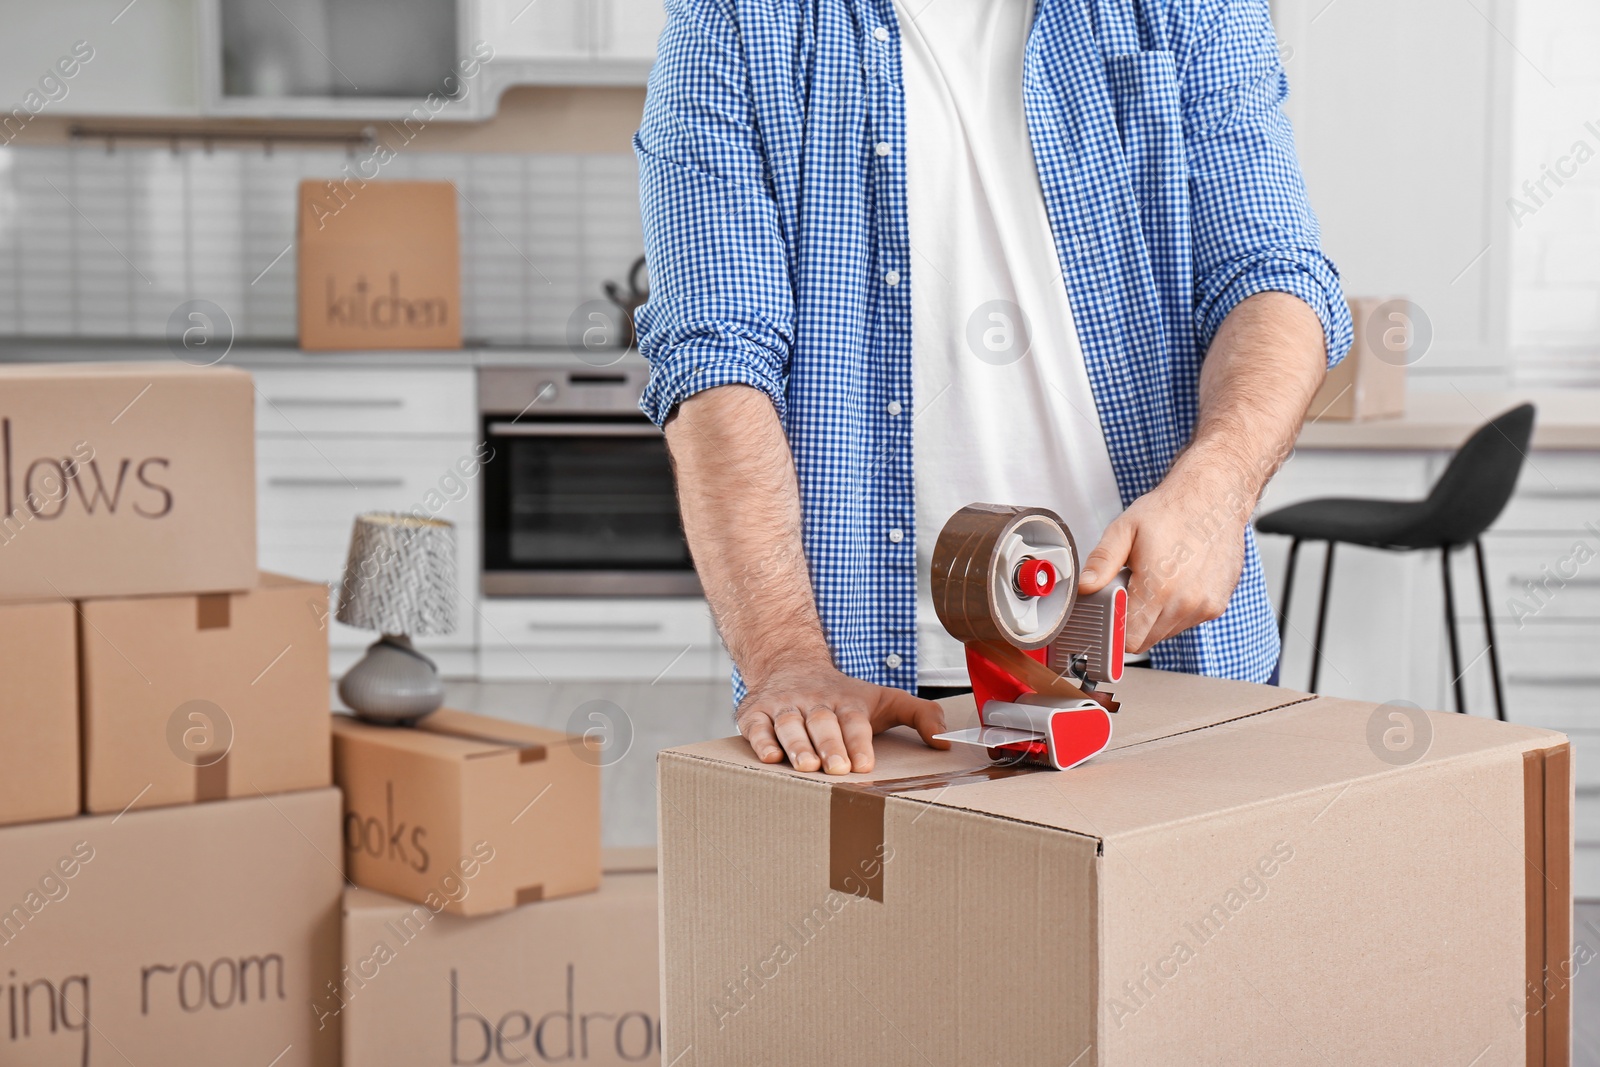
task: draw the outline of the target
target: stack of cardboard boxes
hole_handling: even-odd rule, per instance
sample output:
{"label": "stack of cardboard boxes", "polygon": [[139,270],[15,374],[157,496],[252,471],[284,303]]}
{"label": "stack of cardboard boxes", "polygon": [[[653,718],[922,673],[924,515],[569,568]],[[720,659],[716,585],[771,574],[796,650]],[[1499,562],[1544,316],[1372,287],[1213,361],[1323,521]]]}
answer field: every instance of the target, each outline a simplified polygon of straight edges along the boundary
{"label": "stack of cardboard boxes", "polygon": [[9,1064],[250,1062],[328,1066],[338,1060],[337,1032],[319,1029],[304,1004],[338,972],[340,798],[330,784],[325,587],[256,572],[253,391],[249,375],[233,370],[131,365],[11,366],[0,370],[0,646],[0,821],[0,935],[0,1061]]}
{"label": "stack of cardboard boxes", "polygon": [[659,1052],[654,854],[612,854],[601,886],[598,753],[582,738],[443,709],[413,728],[376,727],[329,713],[326,586],[256,571],[253,386],[243,371],[168,364],[0,367],[0,821],[0,1064],[330,1065],[349,1064],[558,1062],[628,1063]]}

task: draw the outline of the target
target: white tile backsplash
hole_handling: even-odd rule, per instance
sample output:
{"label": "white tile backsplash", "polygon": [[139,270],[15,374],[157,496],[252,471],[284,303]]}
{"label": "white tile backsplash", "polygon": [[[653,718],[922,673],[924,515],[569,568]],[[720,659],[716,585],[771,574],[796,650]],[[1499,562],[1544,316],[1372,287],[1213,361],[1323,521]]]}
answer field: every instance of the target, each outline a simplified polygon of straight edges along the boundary
{"label": "white tile backsplash", "polygon": [[[63,148],[0,148],[0,335],[163,338],[172,310],[190,299],[210,299],[226,309],[242,339],[285,340],[297,334],[294,236],[297,186],[303,178],[344,180],[355,158],[337,149],[221,149],[105,146],[97,143]],[[464,334],[495,344],[560,344],[573,311],[587,300],[604,300],[603,281],[622,280],[642,248],[634,158],[630,155],[401,153],[381,170],[380,179],[453,180],[459,192]]]}

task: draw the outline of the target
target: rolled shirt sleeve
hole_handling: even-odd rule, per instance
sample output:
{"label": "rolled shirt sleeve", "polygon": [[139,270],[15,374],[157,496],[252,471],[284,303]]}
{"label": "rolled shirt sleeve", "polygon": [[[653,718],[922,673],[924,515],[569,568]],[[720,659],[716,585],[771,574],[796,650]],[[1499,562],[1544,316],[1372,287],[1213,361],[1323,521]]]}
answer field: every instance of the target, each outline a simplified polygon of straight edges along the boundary
{"label": "rolled shirt sleeve", "polygon": [[1210,0],[1183,70],[1184,121],[1193,210],[1196,340],[1204,352],[1226,315],[1245,298],[1264,291],[1282,291],[1299,297],[1320,317],[1330,367],[1339,362],[1350,348],[1354,330],[1337,269],[1321,250],[1319,225],[1308,201],[1289,122],[1280,108],[1289,90],[1266,0]]}
{"label": "rolled shirt sleeve", "polygon": [[641,203],[651,294],[636,316],[640,352],[651,363],[651,376],[640,405],[658,426],[690,395],[719,385],[742,384],[763,390],[783,418],[794,333],[795,301],[784,236],[761,145],[742,42],[731,3],[726,0],[668,0],[666,23],[649,83],[643,122],[633,141],[640,168]]}

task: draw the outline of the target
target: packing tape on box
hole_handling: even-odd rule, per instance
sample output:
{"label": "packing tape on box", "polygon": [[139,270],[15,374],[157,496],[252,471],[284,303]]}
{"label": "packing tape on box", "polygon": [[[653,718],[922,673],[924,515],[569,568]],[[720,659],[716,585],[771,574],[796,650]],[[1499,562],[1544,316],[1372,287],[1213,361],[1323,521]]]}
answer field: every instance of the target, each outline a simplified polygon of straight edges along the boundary
{"label": "packing tape on box", "polygon": [[[975,503],[958,510],[944,525],[934,547],[931,570],[932,597],[937,615],[948,632],[961,642],[993,642],[1028,650],[1044,648],[1062,631],[1075,604],[1079,567],[1076,543],[1060,517],[1048,509]],[[1051,590],[1043,595],[1024,595],[1016,585],[1020,564],[1030,560],[1045,560],[1055,569]]]}
{"label": "packing tape on box", "polygon": [[[214,762],[195,764],[194,801],[198,803],[225,799],[229,798],[228,754],[225,750]],[[196,629],[201,631],[227,629],[231,626],[231,593],[216,593],[196,595]]]}
{"label": "packing tape on box", "polygon": [[1526,971],[1526,1063],[1564,1067],[1570,1063],[1569,1053],[1572,1018],[1571,976],[1572,914],[1571,853],[1572,755],[1571,744],[1526,751],[1523,755],[1524,770]]}
{"label": "packing tape on box", "polygon": [[833,786],[830,791],[830,811],[829,856],[830,888],[877,901],[883,902],[883,847],[885,843],[885,811],[887,798],[898,794],[958,786],[1034,773],[1046,769],[1034,764],[988,764],[964,770],[861,783],[846,783]]}
{"label": "packing tape on box", "polygon": [[446,726],[429,722],[429,717],[425,717],[417,722],[417,728],[426,730],[431,733],[504,746],[518,751],[520,763],[536,762],[547,758],[548,752],[547,748],[543,743],[512,740],[496,736],[490,733]]}

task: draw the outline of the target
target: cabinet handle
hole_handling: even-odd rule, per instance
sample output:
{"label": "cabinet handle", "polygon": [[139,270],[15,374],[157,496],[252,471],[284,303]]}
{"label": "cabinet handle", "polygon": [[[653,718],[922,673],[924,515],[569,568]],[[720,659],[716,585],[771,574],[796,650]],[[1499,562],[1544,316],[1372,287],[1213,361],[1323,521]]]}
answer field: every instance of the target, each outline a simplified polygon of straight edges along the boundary
{"label": "cabinet handle", "polygon": [[268,485],[275,488],[387,489],[404,487],[405,479],[397,477],[362,478],[306,477],[284,477],[269,477]]}
{"label": "cabinet handle", "polygon": [[1600,674],[1581,675],[1577,674],[1543,674],[1539,675],[1512,673],[1507,676],[1507,683],[1539,688],[1592,687],[1600,687]]}
{"label": "cabinet handle", "polygon": [[394,409],[405,407],[404,400],[398,398],[284,397],[280,398],[265,398],[268,404],[275,407],[337,409],[343,408],[354,409]]}
{"label": "cabinet handle", "polygon": [[[1556,580],[1560,583],[1557,588],[1573,587],[1584,588],[1600,588],[1600,576],[1580,576],[1563,579],[1556,575]],[[1538,576],[1516,575],[1508,575],[1508,583],[1517,589],[1527,584],[1538,585],[1547,580],[1545,576]]]}
{"label": "cabinet handle", "polygon": [[1537,489],[1531,488],[1517,493],[1520,498],[1543,500],[1591,500],[1600,499],[1600,488],[1581,488],[1575,489],[1555,488]]}
{"label": "cabinet handle", "polygon": [[659,632],[664,629],[664,624],[657,622],[585,623],[581,622],[563,623],[529,622],[526,629],[536,632],[583,632],[604,633],[621,632],[638,633]]}

